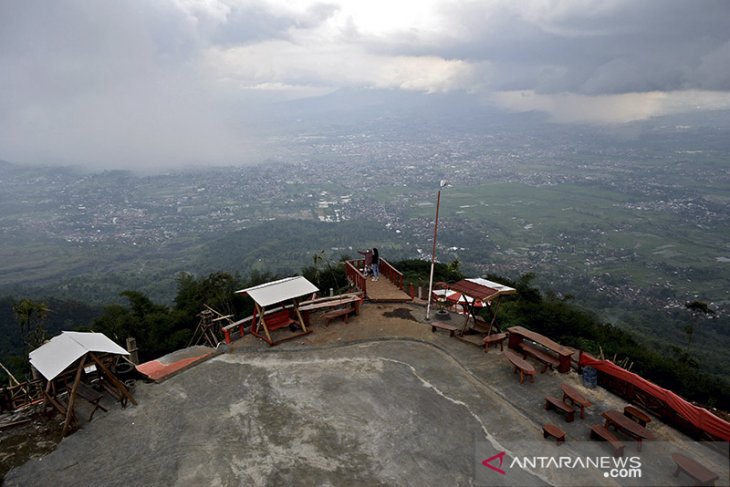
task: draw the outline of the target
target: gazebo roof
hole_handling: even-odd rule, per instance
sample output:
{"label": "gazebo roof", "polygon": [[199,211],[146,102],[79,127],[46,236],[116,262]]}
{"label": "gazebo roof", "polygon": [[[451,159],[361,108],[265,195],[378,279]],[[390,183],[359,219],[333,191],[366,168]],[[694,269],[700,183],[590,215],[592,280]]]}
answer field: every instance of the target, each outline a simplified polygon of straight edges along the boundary
{"label": "gazebo roof", "polygon": [[71,332],[65,331],[40,347],[30,352],[29,357],[31,365],[50,381],[88,352],[97,352],[129,355],[129,353],[102,333]]}
{"label": "gazebo roof", "polygon": [[292,299],[318,292],[318,288],[304,277],[300,276],[295,276],[236,291],[235,294],[248,294],[259,306],[264,307]]}
{"label": "gazebo roof", "polygon": [[516,294],[516,289],[482,278],[467,278],[450,285],[451,290],[457,291],[476,299],[484,301],[489,301],[499,296],[503,295]]}

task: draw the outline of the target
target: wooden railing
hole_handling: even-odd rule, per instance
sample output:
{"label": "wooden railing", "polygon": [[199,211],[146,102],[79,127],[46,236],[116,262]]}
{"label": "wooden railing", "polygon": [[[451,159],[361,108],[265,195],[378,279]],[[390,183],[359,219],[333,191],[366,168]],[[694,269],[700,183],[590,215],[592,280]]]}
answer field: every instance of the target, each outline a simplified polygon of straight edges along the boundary
{"label": "wooden railing", "polygon": [[403,283],[404,279],[403,274],[396,269],[388,262],[384,258],[379,258],[379,270],[381,275],[386,277],[397,287],[402,290],[403,288]]}
{"label": "wooden railing", "polygon": [[[364,268],[364,259],[353,259],[345,262],[345,269],[347,277],[353,286],[366,293],[367,279],[359,269]],[[379,258],[379,267],[380,275],[387,278],[397,287],[402,290],[404,283],[404,278],[402,273],[392,266],[389,262],[382,258]]]}
{"label": "wooden railing", "polygon": [[347,278],[351,285],[362,291],[362,292],[366,294],[367,278],[358,270],[364,266],[364,259],[356,259],[345,262],[345,270]]}
{"label": "wooden railing", "polygon": [[25,382],[11,386],[3,387],[1,392],[2,396],[0,399],[1,404],[0,411],[14,411],[33,404],[41,402],[43,397],[43,383],[41,379],[37,379],[27,382]]}

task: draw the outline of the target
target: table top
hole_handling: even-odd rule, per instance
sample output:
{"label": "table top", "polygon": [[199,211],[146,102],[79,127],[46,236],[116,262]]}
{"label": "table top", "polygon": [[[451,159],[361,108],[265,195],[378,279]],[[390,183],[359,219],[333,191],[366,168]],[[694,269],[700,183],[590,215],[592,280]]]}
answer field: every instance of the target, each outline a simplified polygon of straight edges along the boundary
{"label": "table top", "polygon": [[577,391],[573,387],[568,384],[561,384],[561,388],[566,395],[579,404],[583,405],[585,407],[591,406],[591,402],[586,399]]}
{"label": "table top", "polygon": [[654,439],[655,435],[649,430],[623,415],[620,411],[614,410],[610,410],[603,413],[602,416],[620,428],[638,437],[646,439]]}
{"label": "table top", "polygon": [[351,295],[345,295],[341,297],[332,299],[330,298],[325,299],[321,298],[315,302],[316,301],[305,302],[300,304],[299,309],[301,311],[311,311],[329,308],[362,300],[359,296]]}
{"label": "table top", "polygon": [[541,345],[557,353],[562,356],[568,356],[573,354],[575,350],[569,347],[563,346],[549,338],[532,331],[521,326],[508,327],[508,331],[512,334],[520,335]]}
{"label": "table top", "polygon": [[651,418],[647,414],[635,407],[630,405],[624,407],[624,412],[629,414],[647,423],[651,422]]}
{"label": "table top", "polygon": [[512,364],[524,371],[535,371],[534,367],[528,362],[509,350],[505,350],[503,353],[508,359]]}

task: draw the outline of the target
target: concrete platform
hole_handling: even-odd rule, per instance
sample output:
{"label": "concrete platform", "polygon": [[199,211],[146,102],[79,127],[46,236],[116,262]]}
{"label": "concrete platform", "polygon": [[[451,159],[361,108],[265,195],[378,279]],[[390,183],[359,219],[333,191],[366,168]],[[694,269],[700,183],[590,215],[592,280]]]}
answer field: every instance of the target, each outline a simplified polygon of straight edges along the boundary
{"label": "concrete platform", "polygon": [[[512,464],[518,458],[611,457],[604,443],[587,440],[590,424],[601,421],[601,411],[624,408],[625,402],[602,389],[582,389],[579,375],[547,372],[522,386],[502,352],[494,350],[486,354],[479,348],[443,334],[432,333],[429,325],[418,321],[424,309],[409,305],[365,305],[361,316],[346,325],[326,328],[314,325],[314,334],[272,348],[248,335],[229,350],[159,384],[139,384],[135,393],[140,405],[106,414],[63,441],[56,451],[10,472],[4,481],[7,486],[124,485],[561,485],[687,485],[687,479],[673,477],[671,453],[678,451],[700,460],[710,469],[722,475],[717,485],[727,485],[727,453],[696,443],[657,421],[650,426],[659,440],[645,443],[641,458],[641,479],[609,479],[607,471],[595,468],[561,468]],[[559,394],[562,381],[576,386],[594,405],[586,411],[586,419],[566,423],[552,411],[544,411],[544,395]],[[542,425],[549,422],[558,425],[567,433],[565,444],[543,439]],[[627,456],[637,456],[636,446],[627,441]]]}

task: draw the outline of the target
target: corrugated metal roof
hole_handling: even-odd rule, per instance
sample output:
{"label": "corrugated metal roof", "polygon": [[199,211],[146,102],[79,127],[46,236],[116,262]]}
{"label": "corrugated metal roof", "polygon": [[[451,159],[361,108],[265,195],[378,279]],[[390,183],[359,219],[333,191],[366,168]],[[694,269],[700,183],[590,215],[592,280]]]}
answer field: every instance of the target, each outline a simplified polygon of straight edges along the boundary
{"label": "corrugated metal roof", "polygon": [[29,354],[30,362],[46,379],[51,380],[88,352],[97,352],[129,355],[128,352],[101,333],[70,332],[65,331]]}
{"label": "corrugated metal roof", "polygon": [[236,294],[247,294],[252,297],[257,304],[262,307],[266,307],[270,305],[318,292],[318,288],[302,276],[295,276],[237,291]]}

